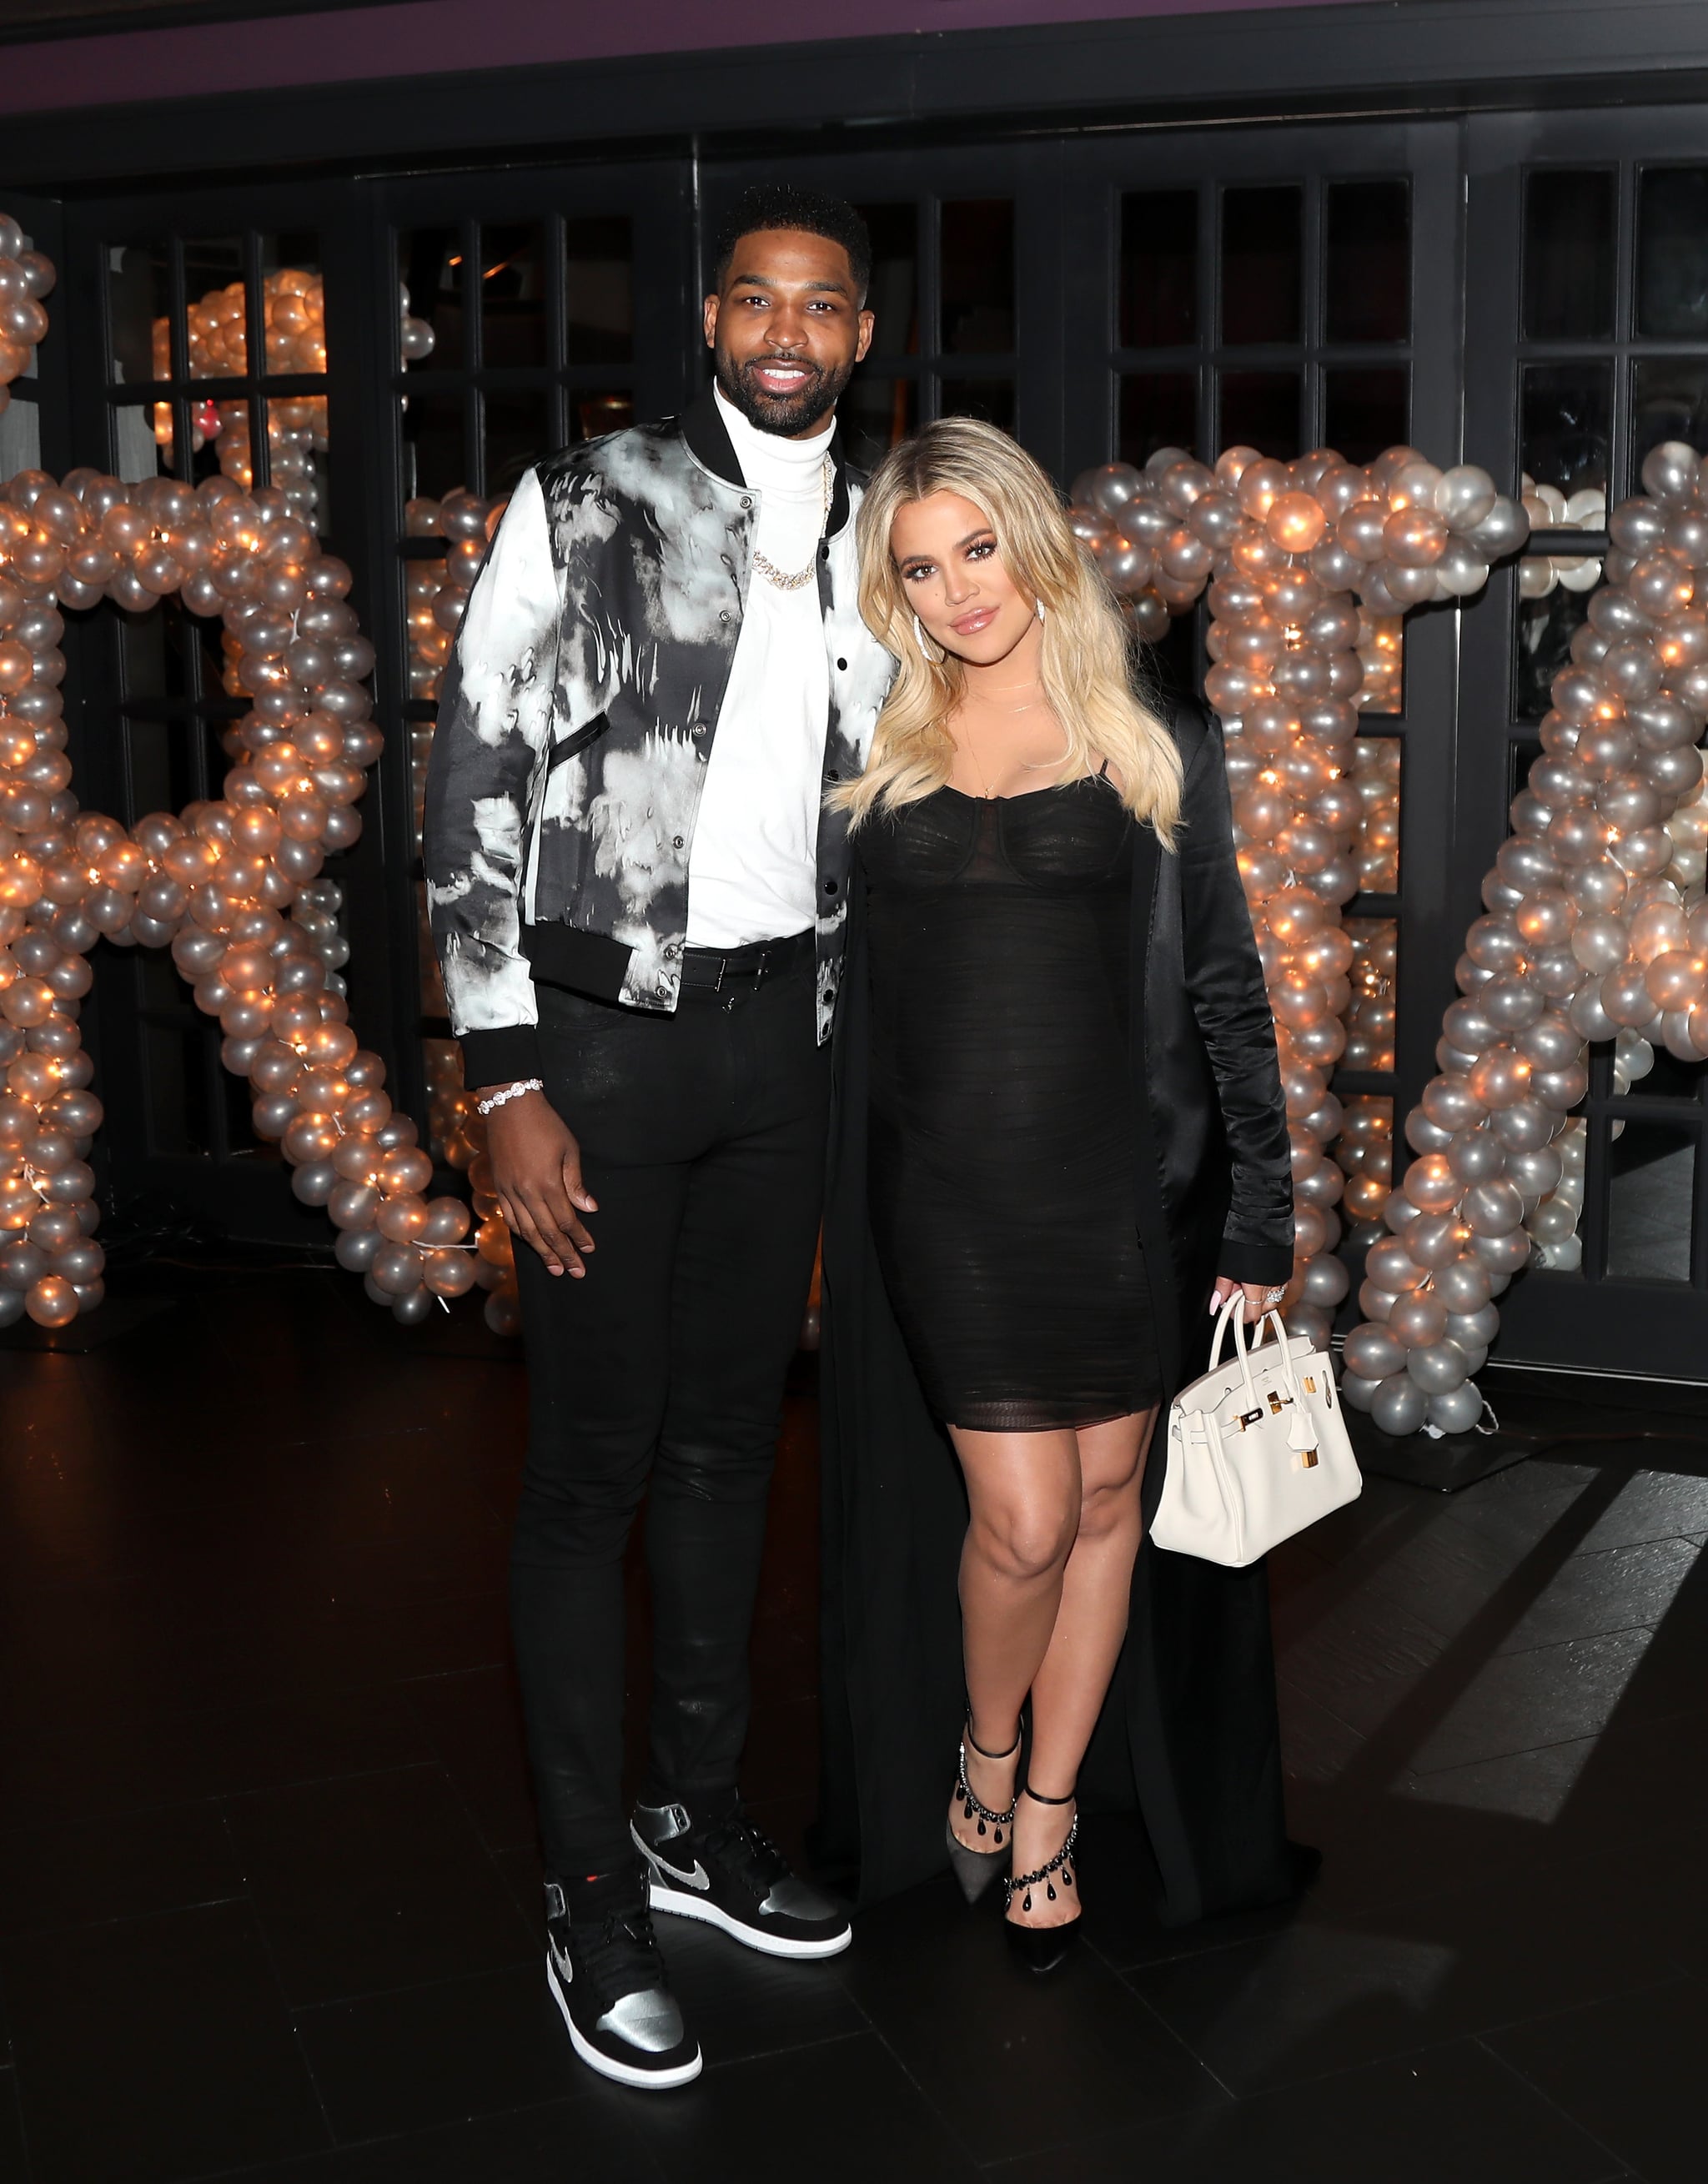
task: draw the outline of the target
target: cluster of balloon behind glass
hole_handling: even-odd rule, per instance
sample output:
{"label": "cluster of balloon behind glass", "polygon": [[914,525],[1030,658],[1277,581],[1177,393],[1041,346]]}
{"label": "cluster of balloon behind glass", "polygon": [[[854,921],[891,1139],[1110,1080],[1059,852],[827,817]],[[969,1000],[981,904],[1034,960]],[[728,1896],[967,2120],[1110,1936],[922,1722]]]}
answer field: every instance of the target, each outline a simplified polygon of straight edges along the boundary
{"label": "cluster of balloon behind glass", "polygon": [[[1698,743],[1708,710],[1708,616],[1694,602],[1699,572],[1708,566],[1708,504],[1694,452],[1673,443],[1649,456],[1639,495],[1615,510],[1605,572],[1538,732],[1542,745],[1466,942],[1432,1080],[1405,1126],[1415,1159],[1393,1193],[1370,1156],[1380,1122],[1342,1109],[1328,1075],[1344,1051],[1354,948],[1340,912],[1358,887],[1357,705],[1370,703],[1383,621],[1410,607],[1470,596],[1538,524],[1588,526],[1600,514],[1527,485],[1521,506],[1472,465],[1442,471],[1404,447],[1360,469],[1325,449],[1285,465],[1232,449],[1212,470],[1164,449],[1140,474],[1121,465],[1090,473],[1075,486],[1076,526],[1150,635],[1209,587],[1208,699],[1224,715],[1238,855],[1275,1012],[1292,1147],[1298,1235],[1284,1308],[1292,1328],[1323,1340],[1350,1278],[1335,1257],[1337,1201],[1379,1223],[1344,1352],[1346,1396],[1389,1433],[1471,1428],[1483,1407],[1473,1379],[1499,1326],[1494,1301],[1524,1263],[1577,1264],[1584,1128],[1568,1116],[1586,1094],[1588,1042],[1612,1039],[1621,1087],[1652,1066],[1651,1028],[1681,1056],[1708,1057],[1708,911],[1700,903],[1708,817]],[[1602,573],[1587,557],[1532,557],[1520,579],[1528,597],[1562,582],[1588,589]]]}
{"label": "cluster of balloon behind glass", "polygon": [[[337,887],[320,877],[326,854],[350,847],[361,832],[355,805],[382,744],[366,684],[375,657],[348,602],[349,569],[326,553],[283,488],[248,491],[223,471],[194,488],[164,476],[131,485],[85,468],[60,480],[25,471],[0,496],[0,1325],[22,1315],[58,1327],[101,1301],[103,1256],[88,1152],[103,1115],[77,1023],[94,941],[169,946],[201,1010],[220,1022],[225,1065],[250,1081],[257,1135],[279,1143],[299,1201],[328,1210],[341,1264],[362,1272],[369,1294],[406,1323],[426,1316],[434,1300],[483,1287],[490,1324],[514,1328],[514,1272],[477,1141],[460,1117],[459,1147],[474,1188],[477,1235],[461,1198],[427,1196],[435,1167],[410,1118],[393,1110],[380,1056],[361,1048],[347,1017]],[[104,598],[138,612],[170,594],[223,624],[224,688],[250,705],[222,737],[230,765],[220,797],[124,825],[79,808],[64,749],[61,607],[89,608]],[[16,224],[0,215],[0,370],[15,379],[46,322],[29,310],[52,286],[52,267],[24,254]]]}

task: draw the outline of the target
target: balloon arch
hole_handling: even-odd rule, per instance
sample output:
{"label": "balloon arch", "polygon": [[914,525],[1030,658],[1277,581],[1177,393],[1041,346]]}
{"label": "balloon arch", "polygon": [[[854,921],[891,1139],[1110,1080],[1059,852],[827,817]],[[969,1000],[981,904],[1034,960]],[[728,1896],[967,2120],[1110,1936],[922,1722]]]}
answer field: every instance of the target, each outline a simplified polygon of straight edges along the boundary
{"label": "balloon arch", "polygon": [[[1328,1079],[1352,1039],[1374,1061],[1392,1037],[1391,950],[1357,949],[1342,911],[1393,860],[1398,782],[1358,719],[1394,686],[1405,612],[1473,594],[1539,521],[1587,518],[1543,493],[1515,503],[1474,465],[1440,470],[1408,447],[1359,467],[1326,448],[1286,465],[1240,447],[1207,466],[1177,449],[1087,473],[1074,488],[1074,526],[1151,639],[1208,589],[1207,697],[1224,717],[1240,862],[1276,1021],[1292,1145],[1298,1236],[1287,1317],[1325,1340],[1349,1279],[1336,1251],[1344,1205],[1373,1242],[1345,1355],[1347,1396],[1390,1433],[1468,1427],[1482,1409],[1473,1381],[1499,1323],[1493,1300],[1527,1259],[1570,1263],[1581,1196],[1587,1043],[1612,1038],[1621,1078],[1649,1067],[1652,1030],[1678,1056],[1708,1057],[1708,906],[1701,902],[1707,818],[1698,743],[1708,716],[1708,614],[1694,603],[1708,567],[1708,493],[1694,451],[1669,445],[1644,464],[1644,493],[1615,511],[1606,570],[1540,731],[1543,747],[1470,932],[1432,1082],[1404,1127],[1415,1158],[1396,1194],[1380,1102],[1337,1100]],[[489,1325],[515,1330],[515,1268],[454,1045],[430,1056],[433,1150],[468,1175],[473,1202],[427,1195],[435,1164],[348,1023],[337,889],[321,867],[360,833],[357,804],[382,744],[365,687],[374,658],[347,599],[350,572],[315,537],[324,419],[311,400],[270,422],[271,487],[254,492],[242,421],[197,415],[222,471],[200,485],[25,471],[0,490],[0,1317],[62,1325],[103,1296],[90,1147],[102,1116],[76,1022],[94,941],[165,946],[222,1033],[222,1060],[251,1083],[256,1134],[279,1143],[298,1199],[328,1210],[339,1262],[405,1323],[479,1285]],[[61,607],[147,609],[169,595],[222,622],[226,689],[251,707],[225,734],[231,764],[220,798],[126,827],[78,807],[64,748]],[[501,504],[460,492],[409,507],[406,529],[445,540],[444,559],[410,564],[410,694],[430,699]],[[53,268],[0,215],[0,407],[45,329]],[[269,275],[265,338],[299,370],[324,336],[313,276]],[[240,339],[216,291],[193,307],[192,333],[215,359]],[[399,341],[405,362],[432,344],[404,298]],[[1535,566],[1582,588],[1596,574],[1582,559]]]}

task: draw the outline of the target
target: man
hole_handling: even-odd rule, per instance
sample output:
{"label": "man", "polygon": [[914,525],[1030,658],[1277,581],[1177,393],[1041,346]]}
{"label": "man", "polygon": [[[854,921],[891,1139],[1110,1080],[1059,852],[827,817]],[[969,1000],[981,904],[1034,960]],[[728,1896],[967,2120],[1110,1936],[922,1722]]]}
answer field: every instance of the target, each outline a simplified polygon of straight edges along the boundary
{"label": "man", "polygon": [[[545,1855],[549,1975],[578,2052],[597,2071],[635,2086],[680,2085],[701,2070],[701,2049],[667,1985],[647,1907],[702,1919],[756,1950],[810,1958],[846,1947],[848,1922],[745,1818],[736,1783],[748,1713],[747,1651],[784,1379],[797,1340],[819,1217],[829,1047],[846,916],[846,822],[823,809],[824,786],[861,768],[892,665],[860,622],[852,518],[860,496],[834,432],[834,404],[870,342],[868,233],[851,207],[786,187],[750,191],[721,237],[703,323],[716,381],[683,416],[560,452],[523,476],[470,599],[448,676],[427,784],[425,858],[436,941],[468,1084],[481,1088],[496,1189],[517,1248],[531,1390],[530,1439],[512,1560],[513,1624]],[[632,1817],[621,1804],[623,1546],[650,1476],[647,1546],[655,1599],[655,1674],[648,1772]]]}

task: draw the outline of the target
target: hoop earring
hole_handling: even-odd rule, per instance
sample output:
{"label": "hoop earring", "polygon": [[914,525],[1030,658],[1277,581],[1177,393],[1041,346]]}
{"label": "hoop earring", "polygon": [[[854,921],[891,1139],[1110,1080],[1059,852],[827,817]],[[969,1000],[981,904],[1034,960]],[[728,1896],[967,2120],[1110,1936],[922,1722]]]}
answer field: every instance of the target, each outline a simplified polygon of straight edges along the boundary
{"label": "hoop earring", "polygon": [[936,656],[931,650],[918,616],[916,612],[913,617],[914,631],[919,650],[927,661],[932,664],[937,664]]}

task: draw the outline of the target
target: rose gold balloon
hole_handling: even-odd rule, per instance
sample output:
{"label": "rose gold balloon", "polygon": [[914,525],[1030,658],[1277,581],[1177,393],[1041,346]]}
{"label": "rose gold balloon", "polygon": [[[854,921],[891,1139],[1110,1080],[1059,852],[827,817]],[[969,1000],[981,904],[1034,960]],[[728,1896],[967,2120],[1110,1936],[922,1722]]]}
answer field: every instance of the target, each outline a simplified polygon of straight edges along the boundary
{"label": "rose gold balloon", "polygon": [[54,1329],[67,1326],[76,1316],[80,1306],[72,1283],[58,1275],[48,1274],[36,1281],[26,1294],[25,1310],[31,1319],[45,1328]]}

